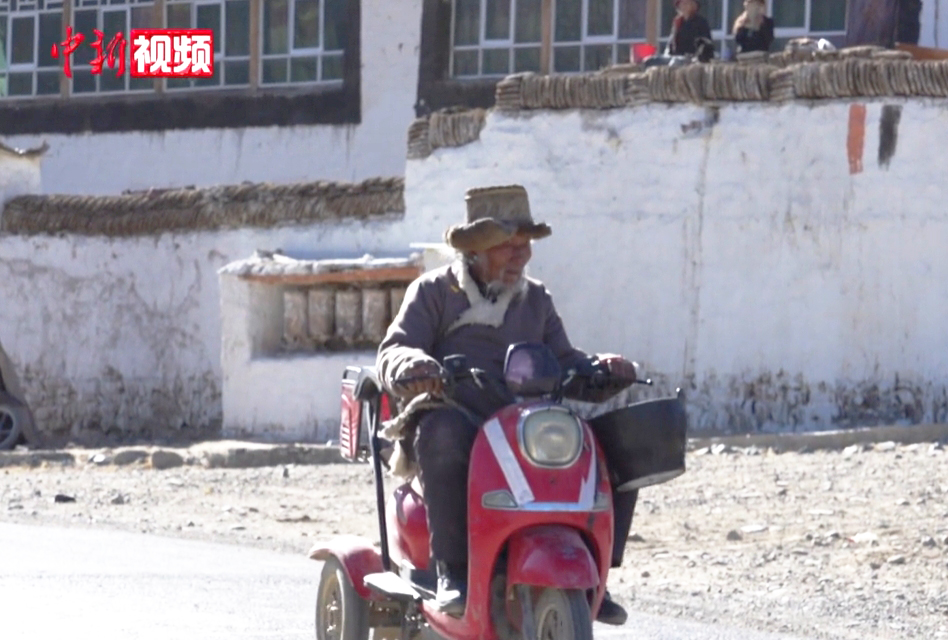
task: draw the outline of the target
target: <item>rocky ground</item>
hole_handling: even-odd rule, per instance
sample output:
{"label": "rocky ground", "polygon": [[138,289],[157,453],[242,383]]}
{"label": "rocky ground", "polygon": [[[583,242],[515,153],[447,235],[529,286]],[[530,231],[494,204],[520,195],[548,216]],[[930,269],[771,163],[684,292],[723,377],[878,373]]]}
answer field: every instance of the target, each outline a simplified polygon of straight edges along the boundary
{"label": "rocky ground", "polygon": [[[614,596],[632,609],[819,638],[948,638],[948,455],[940,444],[877,444],[810,453],[776,453],[772,450],[730,449],[725,445],[689,452],[687,474],[669,483],[642,490],[623,568],[609,578]],[[86,452],[76,464],[45,463],[38,467],[12,466],[0,469],[0,520],[10,522],[105,527],[262,547],[304,555],[313,543],[343,532],[376,537],[372,473],[368,464],[289,465],[246,469],[217,469],[188,464],[160,470],[133,456],[117,465],[108,452]]]}

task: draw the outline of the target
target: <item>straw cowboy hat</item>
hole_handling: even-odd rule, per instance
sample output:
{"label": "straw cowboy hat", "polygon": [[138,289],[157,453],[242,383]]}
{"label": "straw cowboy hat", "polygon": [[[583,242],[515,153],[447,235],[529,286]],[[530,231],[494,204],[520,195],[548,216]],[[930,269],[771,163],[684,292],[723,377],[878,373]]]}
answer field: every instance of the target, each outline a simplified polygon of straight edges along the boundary
{"label": "straw cowboy hat", "polygon": [[527,193],[524,187],[517,185],[469,189],[465,197],[467,208],[467,223],[450,226],[444,234],[445,241],[455,249],[464,252],[486,250],[503,243],[518,234],[524,235],[532,239],[540,239],[549,236],[552,232],[548,224],[535,222],[532,217]]}

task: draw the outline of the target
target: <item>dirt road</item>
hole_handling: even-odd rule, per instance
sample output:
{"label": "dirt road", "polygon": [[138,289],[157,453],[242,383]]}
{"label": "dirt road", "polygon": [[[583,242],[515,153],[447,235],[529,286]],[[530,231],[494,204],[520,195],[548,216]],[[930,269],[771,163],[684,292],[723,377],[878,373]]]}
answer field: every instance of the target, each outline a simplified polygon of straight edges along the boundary
{"label": "dirt road", "polygon": [[[686,475],[641,493],[623,568],[610,577],[610,591],[625,605],[645,611],[824,638],[948,638],[948,457],[940,444],[897,445],[857,445],[841,451],[779,454],[754,449],[700,450],[689,453]],[[119,466],[110,463],[110,452],[88,452],[98,462],[3,468],[0,486],[0,521],[105,527],[249,545],[304,554],[314,542],[341,532],[377,538],[371,468],[363,463],[219,470],[187,465],[159,471],[141,461]]]}

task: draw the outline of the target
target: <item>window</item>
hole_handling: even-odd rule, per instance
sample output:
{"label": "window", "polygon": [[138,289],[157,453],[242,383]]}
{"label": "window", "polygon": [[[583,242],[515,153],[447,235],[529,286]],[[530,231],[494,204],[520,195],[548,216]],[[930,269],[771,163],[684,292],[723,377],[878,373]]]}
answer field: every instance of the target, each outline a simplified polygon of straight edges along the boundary
{"label": "window", "polygon": [[[543,3],[549,2],[552,22],[549,26],[551,55],[550,69],[556,73],[594,71],[610,65],[627,62],[631,43],[646,42],[648,4],[653,0],[453,0],[450,29],[449,74],[453,78],[494,77],[525,71],[541,72],[543,55]],[[845,33],[847,0],[768,0],[768,14],[774,18],[776,40],[773,49],[780,50],[789,38],[805,36],[824,37],[841,46]],[[702,0],[701,12],[709,21],[719,54],[731,51],[733,40],[731,33],[733,22],[743,10],[743,0]],[[674,13],[673,0],[660,0],[659,17],[662,48],[667,41]]]}
{"label": "window", "polygon": [[[767,0],[767,14],[775,21],[775,41],[771,48],[772,51],[781,51],[788,40],[799,37],[827,38],[837,46],[842,46],[846,30],[847,0]],[[704,0],[701,4],[701,12],[709,21],[716,44],[716,50],[719,57],[730,57],[734,49],[733,38],[733,23],[743,10],[743,0]],[[662,0],[662,47],[664,47],[671,30],[671,23],[675,13],[672,0]]]}
{"label": "window", "polygon": [[262,37],[262,83],[266,85],[341,80],[343,71],[343,53],[345,40],[343,3],[338,0],[263,0]]}
{"label": "window", "polygon": [[[523,71],[541,71],[542,45],[542,0],[454,0],[452,35],[453,40],[451,69],[454,77],[477,76],[500,76]],[[629,44],[645,40],[645,20],[647,0],[556,0],[552,5],[552,69],[557,72],[593,70],[629,59]]]}
{"label": "window", "polygon": [[165,78],[166,89],[171,90],[225,86],[237,87],[250,85],[250,0],[228,0],[213,2],[178,1],[170,0],[165,7],[167,28],[190,28],[211,29],[214,34],[214,73],[212,77],[195,79],[175,78]]}
{"label": "window", "polygon": [[[348,42],[353,41],[351,19],[353,0],[143,0],[70,0],[73,7],[64,7],[63,0],[0,0],[0,98],[77,95],[171,92],[213,88],[261,88],[326,83],[340,87],[345,75],[344,56]],[[134,78],[130,76],[131,58],[130,32],[133,28],[210,28],[215,34],[215,76],[197,79],[166,79]],[[98,53],[91,45],[97,40],[94,29],[104,33],[101,43],[103,55],[108,56],[108,45],[118,33],[124,37],[124,73],[117,76],[118,66],[103,65],[100,73],[93,73],[91,63]],[[63,71],[64,16],[71,14],[72,34],[82,34],[83,40],[69,58],[73,78],[66,80]],[[60,56],[52,57],[52,45],[59,44]]]}
{"label": "window", "polygon": [[58,95],[60,91],[60,78],[62,74],[60,61],[51,56],[52,45],[61,40],[62,22],[62,0],[34,0],[27,2],[12,0],[0,0],[0,73],[0,96]]}

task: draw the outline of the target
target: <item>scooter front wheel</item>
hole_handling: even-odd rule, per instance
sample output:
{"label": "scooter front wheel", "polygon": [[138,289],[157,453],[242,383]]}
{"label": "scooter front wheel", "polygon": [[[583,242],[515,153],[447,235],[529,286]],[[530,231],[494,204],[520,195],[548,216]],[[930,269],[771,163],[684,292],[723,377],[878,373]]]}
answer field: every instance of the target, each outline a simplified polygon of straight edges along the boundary
{"label": "scooter front wheel", "polygon": [[585,593],[579,590],[568,590],[547,588],[542,591],[533,607],[533,614],[537,640],[593,640],[591,613]]}
{"label": "scooter front wheel", "polygon": [[368,640],[369,633],[368,618],[368,603],[356,592],[339,560],[333,556],[325,561],[319,583],[315,615],[316,633],[316,640]]}

